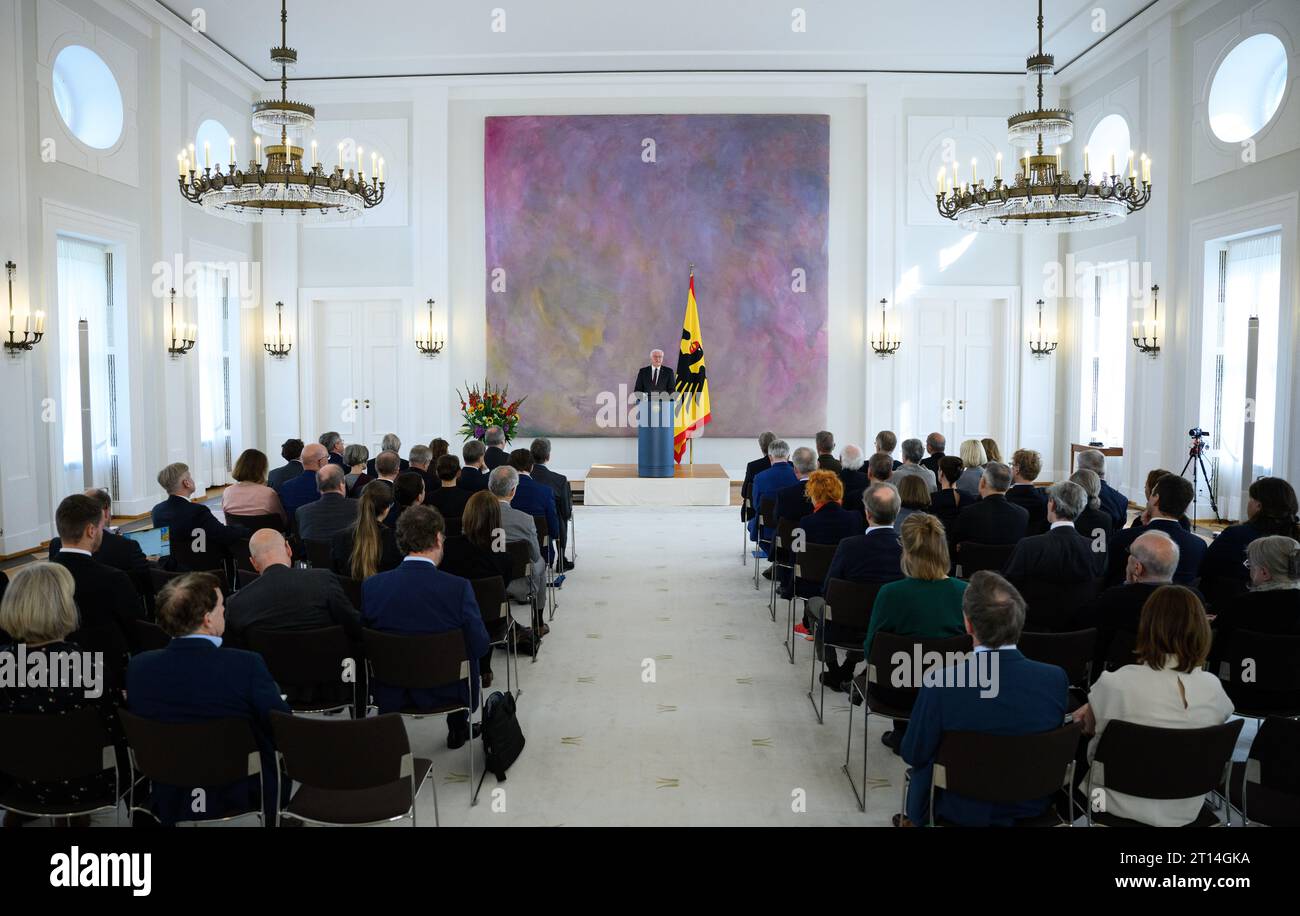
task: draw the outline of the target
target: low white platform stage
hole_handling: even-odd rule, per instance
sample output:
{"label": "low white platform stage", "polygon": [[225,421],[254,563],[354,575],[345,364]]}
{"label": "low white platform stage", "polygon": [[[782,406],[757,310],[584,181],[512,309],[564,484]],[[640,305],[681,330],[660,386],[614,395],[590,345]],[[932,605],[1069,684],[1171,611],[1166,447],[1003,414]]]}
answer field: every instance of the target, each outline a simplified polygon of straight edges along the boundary
{"label": "low white platform stage", "polygon": [[672,478],[638,478],[636,464],[606,464],[590,466],[584,482],[583,504],[587,506],[699,506],[725,506],[730,504],[730,479],[720,464],[678,465]]}

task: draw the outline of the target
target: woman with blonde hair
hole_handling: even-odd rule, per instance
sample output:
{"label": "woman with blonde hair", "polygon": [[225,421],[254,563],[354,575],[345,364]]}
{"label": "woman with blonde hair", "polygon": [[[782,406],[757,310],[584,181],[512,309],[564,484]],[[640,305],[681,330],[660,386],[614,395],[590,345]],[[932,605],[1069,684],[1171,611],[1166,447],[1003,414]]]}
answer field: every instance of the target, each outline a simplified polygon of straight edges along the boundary
{"label": "woman with blonde hair", "polygon": [[1226,653],[1234,630],[1246,630],[1260,633],[1282,635],[1300,635],[1300,542],[1285,535],[1271,535],[1254,539],[1246,547],[1247,558],[1245,562],[1250,584],[1249,591],[1215,606],[1216,615],[1213,621],[1215,640],[1213,658],[1216,662]]}
{"label": "woman with blonde hair", "polygon": [[986,456],[986,461],[994,461],[999,463],[1003,463],[999,447],[996,441],[992,437],[987,437],[980,440]]}
{"label": "woman with blonde hair", "polygon": [[957,483],[957,488],[975,497],[979,497],[979,481],[983,471],[983,467],[988,461],[984,447],[979,439],[967,439],[962,442],[959,453],[964,469]]}
{"label": "woman with blonde hair", "polygon": [[394,501],[393,488],[387,481],[375,480],[364,486],[359,499],[357,521],[334,536],[331,553],[335,572],[362,582],[376,573],[396,568],[403,560],[397,545],[395,530],[383,523],[392,510]]}

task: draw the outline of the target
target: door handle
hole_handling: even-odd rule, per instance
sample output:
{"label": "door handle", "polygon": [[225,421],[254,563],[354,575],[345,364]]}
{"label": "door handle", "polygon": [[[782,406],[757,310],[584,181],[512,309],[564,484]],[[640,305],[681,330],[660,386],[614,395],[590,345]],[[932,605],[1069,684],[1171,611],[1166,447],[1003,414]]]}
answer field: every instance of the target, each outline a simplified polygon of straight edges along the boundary
{"label": "door handle", "polygon": [[365,399],[364,402],[366,409],[370,409],[370,399]]}
{"label": "door handle", "polygon": [[945,400],[945,410],[950,412],[953,406],[953,399],[950,398]]}
{"label": "door handle", "polygon": [[958,407],[960,410],[964,410],[965,400],[963,399],[958,401]]}

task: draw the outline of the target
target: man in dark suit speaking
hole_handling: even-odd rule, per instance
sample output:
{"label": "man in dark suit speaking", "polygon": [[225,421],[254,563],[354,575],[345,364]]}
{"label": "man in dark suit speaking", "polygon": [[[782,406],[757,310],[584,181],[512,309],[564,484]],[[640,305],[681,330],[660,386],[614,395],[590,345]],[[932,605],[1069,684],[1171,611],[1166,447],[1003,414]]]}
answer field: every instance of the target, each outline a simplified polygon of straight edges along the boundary
{"label": "man in dark suit speaking", "polygon": [[663,365],[664,351],[656,349],[650,353],[651,364],[639,370],[633,392],[646,393],[658,392],[671,393],[675,390],[675,379],[673,370]]}

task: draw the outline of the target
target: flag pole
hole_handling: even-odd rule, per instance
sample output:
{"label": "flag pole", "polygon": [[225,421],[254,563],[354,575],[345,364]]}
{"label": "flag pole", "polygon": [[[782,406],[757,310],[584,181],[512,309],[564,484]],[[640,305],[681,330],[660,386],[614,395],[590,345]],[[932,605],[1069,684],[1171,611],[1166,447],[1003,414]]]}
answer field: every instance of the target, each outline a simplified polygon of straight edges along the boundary
{"label": "flag pole", "polygon": [[[694,437],[688,433],[689,438],[688,442],[689,448],[689,464],[693,471],[693,451]],[[690,282],[693,284],[694,265],[690,262],[689,267]]]}

